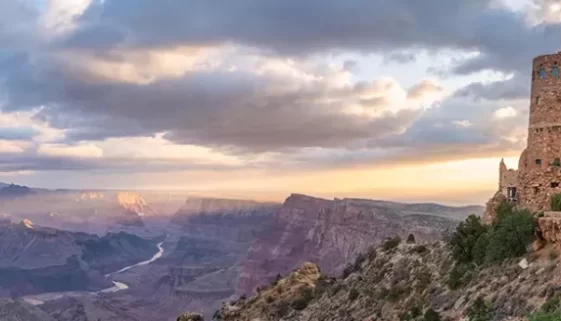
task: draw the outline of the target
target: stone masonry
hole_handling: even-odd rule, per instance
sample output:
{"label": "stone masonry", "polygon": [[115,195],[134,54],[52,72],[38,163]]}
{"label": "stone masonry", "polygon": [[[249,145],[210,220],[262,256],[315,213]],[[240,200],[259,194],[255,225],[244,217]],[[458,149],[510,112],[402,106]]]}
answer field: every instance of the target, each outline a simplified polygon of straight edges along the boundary
{"label": "stone masonry", "polygon": [[537,213],[551,210],[551,196],[561,192],[560,184],[561,180],[561,81],[560,75],[561,60],[561,52],[554,54],[545,55],[534,58],[532,72],[531,97],[527,146],[520,156],[517,170],[507,169],[502,159],[499,166],[499,189],[497,193],[487,204],[487,209],[482,220],[487,223],[491,223],[495,215],[496,204],[503,198],[513,203],[519,208],[526,208]]}

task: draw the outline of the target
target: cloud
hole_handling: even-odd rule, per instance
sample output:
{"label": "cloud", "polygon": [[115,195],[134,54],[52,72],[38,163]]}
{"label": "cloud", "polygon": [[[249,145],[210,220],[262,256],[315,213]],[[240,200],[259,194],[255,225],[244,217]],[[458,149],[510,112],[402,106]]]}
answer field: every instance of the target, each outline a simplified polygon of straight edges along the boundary
{"label": "cloud", "polygon": [[507,100],[524,99],[528,100],[530,95],[530,81],[531,77],[527,76],[522,76],[518,71],[515,75],[505,80],[500,80],[486,83],[480,82],[475,82],[456,90],[455,95],[459,97],[472,97],[475,99],[500,100]]}
{"label": "cloud", "polygon": [[[540,13],[534,15],[547,22],[528,22],[528,16],[489,0],[368,1],[352,0],[348,3],[292,0],[277,2],[243,0],[217,5],[199,0],[173,1],[162,7],[161,2],[146,0],[119,0],[91,1],[50,0],[44,13],[6,0],[0,4],[0,84],[0,109],[23,126],[7,126],[0,115],[0,139],[7,141],[27,140],[28,145],[16,147],[5,141],[4,151],[13,154],[2,162],[4,170],[72,170],[105,168],[139,170],[171,168],[233,168],[265,165],[274,154],[275,166],[319,162],[353,162],[414,157],[439,157],[499,153],[518,148],[524,144],[525,107],[515,103],[499,113],[496,100],[522,100],[528,97],[530,59],[538,53],[557,50],[561,32],[559,22]],[[380,54],[404,70],[423,60],[420,52],[434,53],[445,50],[460,54],[449,64],[441,66],[441,75],[451,77],[490,69],[512,77],[494,82],[472,82],[447,97],[440,80],[408,80],[406,88],[392,78],[366,79],[353,74],[362,69],[361,60],[346,60],[334,65],[332,53]],[[160,156],[157,160],[146,155],[150,149]]]}
{"label": "cloud", "polygon": [[412,63],[416,61],[416,54],[411,52],[394,52],[385,56],[385,62],[396,62],[401,64],[405,64]]}
{"label": "cloud", "polygon": [[415,85],[408,90],[407,95],[408,99],[413,99],[415,100],[422,99],[429,95],[441,93],[444,89],[442,87],[433,81],[429,80],[424,80],[419,83]]}
{"label": "cloud", "polygon": [[530,23],[528,15],[493,0],[458,1],[428,0],[421,4],[414,0],[392,1],[376,0],[372,1],[352,0],[344,4],[337,2],[287,0],[273,3],[254,0],[244,0],[222,3],[219,7],[212,3],[195,0],[177,1],[163,7],[157,2],[146,0],[106,0],[93,2],[79,19],[77,29],[60,45],[72,48],[102,50],[121,48],[171,48],[179,46],[209,47],[230,44],[253,47],[283,55],[306,55],[311,53],[346,52],[384,53],[389,61],[410,62],[419,50],[434,50],[450,49],[479,52],[479,56],[459,61],[453,69],[455,73],[465,74],[487,69],[493,69],[510,72],[515,70],[525,72],[529,67],[529,60],[539,53],[556,51],[561,35],[561,28],[556,20],[544,19],[544,14],[536,14],[541,23]]}
{"label": "cloud", "polygon": [[[312,147],[338,147],[369,139],[400,133],[422,113],[419,103],[408,99],[405,91],[392,79],[382,79],[371,82],[352,83],[348,81],[348,71],[342,68],[321,68],[316,64],[279,58],[263,57],[239,57],[233,60],[235,69],[228,62],[186,73],[182,76],[166,77],[145,83],[111,80],[91,72],[88,66],[89,60],[84,60],[82,70],[76,64],[69,68],[59,60],[40,60],[40,64],[30,55],[16,56],[4,64],[8,71],[4,81],[7,97],[3,109],[9,111],[42,106],[36,117],[63,131],[66,139],[72,142],[101,140],[112,137],[152,136],[156,133],[165,133],[165,138],[177,143],[253,152]],[[417,92],[435,90],[427,82],[418,86]],[[33,95],[29,95],[29,88],[34,88]]]}
{"label": "cloud", "polygon": [[452,123],[458,127],[463,128],[467,128],[473,126],[473,122],[472,124],[469,120],[463,120],[459,121],[453,121]]}
{"label": "cloud", "polygon": [[61,157],[78,158],[98,158],[103,156],[103,150],[97,146],[92,144],[83,144],[75,146],[70,146],[59,144],[43,144],[37,149],[37,153],[40,155]]}
{"label": "cloud", "polygon": [[517,113],[517,112],[513,107],[509,106],[498,109],[494,112],[494,116],[497,118],[501,119],[508,118],[516,117]]}

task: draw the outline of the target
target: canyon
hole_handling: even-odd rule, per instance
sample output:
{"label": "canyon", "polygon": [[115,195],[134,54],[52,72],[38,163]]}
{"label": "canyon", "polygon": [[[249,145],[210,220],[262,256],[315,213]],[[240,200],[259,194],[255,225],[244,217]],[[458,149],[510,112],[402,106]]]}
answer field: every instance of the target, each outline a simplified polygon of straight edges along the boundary
{"label": "canyon", "polygon": [[[280,274],[286,274],[303,262],[312,261],[327,275],[336,276],[366,248],[393,236],[412,237],[421,242],[438,239],[454,228],[458,221],[473,213],[481,214],[483,207],[449,207],[436,204],[410,204],[358,199],[322,199],[294,193],[281,204],[239,200],[188,197],[182,201],[163,195],[151,194],[147,197],[135,192],[84,191],[40,192],[6,200],[0,208],[10,228],[0,234],[10,238],[11,230],[23,230],[19,248],[0,250],[14,255],[0,261],[0,267],[19,264],[36,268],[74,271],[85,265],[89,268],[86,280],[96,280],[93,285],[85,283],[80,287],[60,288],[53,295],[51,286],[42,285],[19,291],[16,296],[24,296],[57,321],[91,320],[114,321],[121,320],[171,321],[184,311],[198,311],[209,317],[226,301],[235,300],[243,295],[250,295]],[[50,233],[49,243],[44,244],[33,241],[33,233]],[[46,256],[37,255],[44,246],[58,250]],[[145,242],[150,244],[146,250],[137,251]],[[142,254],[132,257],[131,249]],[[30,217],[27,226],[22,217]]]}

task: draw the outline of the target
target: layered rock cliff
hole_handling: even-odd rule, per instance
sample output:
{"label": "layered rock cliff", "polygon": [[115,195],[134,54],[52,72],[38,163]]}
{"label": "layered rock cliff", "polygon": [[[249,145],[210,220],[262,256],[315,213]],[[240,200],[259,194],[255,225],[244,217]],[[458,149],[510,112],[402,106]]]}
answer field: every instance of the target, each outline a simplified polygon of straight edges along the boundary
{"label": "layered rock cliff", "polygon": [[[411,234],[419,241],[427,241],[439,239],[444,232],[456,226],[457,221],[434,215],[404,213],[387,204],[372,201],[347,199],[341,200],[326,200],[303,195],[293,194],[286,200],[276,216],[264,232],[257,236],[244,263],[237,294],[251,295],[257,287],[270,283],[278,274],[285,274],[304,262],[309,261],[316,263],[326,275],[339,275],[348,262],[353,261],[358,254],[366,250],[368,246],[379,243],[390,236],[398,235],[404,238]],[[430,208],[424,208],[424,212],[430,212]]]}

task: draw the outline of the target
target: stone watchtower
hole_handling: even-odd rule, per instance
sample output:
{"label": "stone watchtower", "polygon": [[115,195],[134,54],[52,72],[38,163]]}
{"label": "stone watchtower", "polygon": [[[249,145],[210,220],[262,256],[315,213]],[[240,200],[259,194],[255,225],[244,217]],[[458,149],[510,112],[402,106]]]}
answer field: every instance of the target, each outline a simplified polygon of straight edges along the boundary
{"label": "stone watchtower", "polygon": [[527,147],[520,156],[518,170],[507,169],[502,159],[499,168],[499,190],[492,199],[488,202],[484,220],[488,222],[494,215],[494,209],[499,201],[505,199],[515,204],[520,208],[526,208],[535,212],[550,211],[552,195],[561,193],[561,89],[560,69],[561,65],[561,52],[554,54],[539,56],[533,59],[530,110]]}
{"label": "stone watchtower", "polygon": [[535,211],[543,211],[550,210],[551,196],[561,192],[559,185],[561,181],[561,81],[559,67],[561,63],[561,53],[536,57],[533,61],[530,111],[527,147],[520,157],[518,172],[518,206]]}

